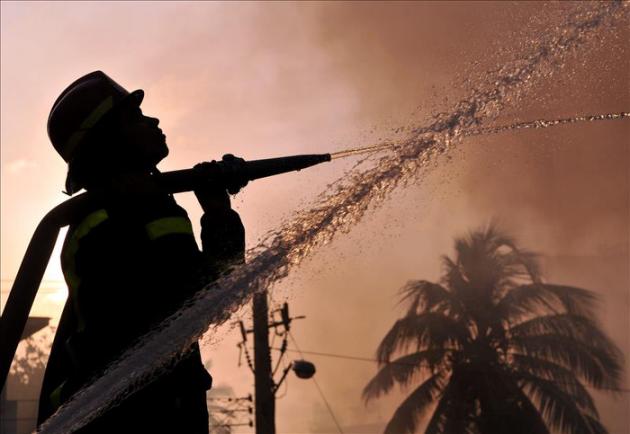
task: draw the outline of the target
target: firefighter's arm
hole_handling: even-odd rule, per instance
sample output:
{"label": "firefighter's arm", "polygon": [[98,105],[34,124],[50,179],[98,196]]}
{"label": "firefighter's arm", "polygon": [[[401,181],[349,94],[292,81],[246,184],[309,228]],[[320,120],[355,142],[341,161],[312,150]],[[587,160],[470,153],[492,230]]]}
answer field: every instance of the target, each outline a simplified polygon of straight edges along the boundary
{"label": "firefighter's arm", "polygon": [[[235,192],[245,185],[233,185],[227,186],[210,183],[194,191],[196,196],[204,212],[201,221],[202,230],[201,235],[203,252],[209,272],[217,276],[228,270],[233,266],[244,262],[245,240],[245,231],[239,215],[232,209],[228,191]],[[236,165],[242,160],[232,156],[224,156],[223,161],[232,158]],[[212,162],[200,164],[215,164]]]}

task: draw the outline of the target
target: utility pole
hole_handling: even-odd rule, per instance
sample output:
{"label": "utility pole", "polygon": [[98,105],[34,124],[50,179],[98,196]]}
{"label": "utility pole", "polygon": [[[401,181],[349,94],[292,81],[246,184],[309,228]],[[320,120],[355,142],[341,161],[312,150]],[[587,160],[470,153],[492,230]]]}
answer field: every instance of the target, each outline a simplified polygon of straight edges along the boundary
{"label": "utility pole", "polygon": [[[278,389],[286,378],[290,370],[293,370],[297,377],[303,379],[311,378],[315,372],[315,366],[310,362],[303,360],[294,360],[283,370],[278,381],[273,380],[279,369],[287,348],[291,322],[296,319],[301,319],[305,316],[290,317],[288,303],[284,303],[280,309],[274,309],[270,316],[268,301],[268,294],[266,290],[254,295],[253,300],[253,329],[247,329],[242,321],[238,321],[242,336],[242,341],[238,345],[240,351],[239,360],[240,367],[241,355],[245,355],[248,367],[254,372],[255,382],[255,418],[256,434],[275,434],[275,396]],[[275,367],[272,368],[271,349],[269,345],[269,328],[274,328],[275,335],[282,338],[281,348],[273,348],[280,351],[276,361]],[[247,343],[247,336],[251,332],[254,336],[254,361],[251,360]],[[280,319],[276,318],[279,313]]]}
{"label": "utility pole", "polygon": [[256,434],[275,434],[275,389],[272,374],[271,357],[269,345],[269,337],[268,320],[269,316],[268,307],[267,290],[254,294],[253,301],[253,317],[254,351],[255,399],[255,410]]}

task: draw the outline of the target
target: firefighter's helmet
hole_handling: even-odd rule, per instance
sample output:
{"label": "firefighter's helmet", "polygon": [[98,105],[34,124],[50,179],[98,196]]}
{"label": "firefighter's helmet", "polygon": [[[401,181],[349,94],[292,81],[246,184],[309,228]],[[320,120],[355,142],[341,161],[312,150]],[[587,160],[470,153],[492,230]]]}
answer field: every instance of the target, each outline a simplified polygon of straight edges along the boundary
{"label": "firefighter's helmet", "polygon": [[56,100],[49,115],[47,127],[49,137],[54,147],[66,162],[70,163],[85,144],[89,131],[95,127],[101,119],[115,107],[126,101],[140,106],[145,93],[141,90],[129,92],[101,71],[94,71],[78,79],[68,86]]}

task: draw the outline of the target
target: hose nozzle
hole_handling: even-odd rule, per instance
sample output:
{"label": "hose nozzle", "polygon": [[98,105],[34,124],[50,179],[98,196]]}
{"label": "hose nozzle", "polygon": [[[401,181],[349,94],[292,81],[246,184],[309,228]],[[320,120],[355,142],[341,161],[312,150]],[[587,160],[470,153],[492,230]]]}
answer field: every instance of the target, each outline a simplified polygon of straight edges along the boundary
{"label": "hose nozzle", "polygon": [[202,172],[192,169],[164,172],[158,175],[161,188],[168,193],[176,193],[195,190],[201,184],[210,182],[229,183],[236,177],[247,182],[288,172],[297,171],[322,163],[331,161],[331,154],[307,154],[266,159],[246,161],[234,166],[228,166],[229,162],[221,161],[217,162],[206,170]]}

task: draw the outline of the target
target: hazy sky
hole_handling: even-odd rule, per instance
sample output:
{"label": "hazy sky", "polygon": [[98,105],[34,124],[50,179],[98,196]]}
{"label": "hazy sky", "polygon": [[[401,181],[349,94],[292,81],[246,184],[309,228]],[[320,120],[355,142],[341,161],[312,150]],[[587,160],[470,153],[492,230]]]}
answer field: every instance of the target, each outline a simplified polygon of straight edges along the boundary
{"label": "hazy sky", "polygon": [[[461,78],[493,69],[519,50],[523,38],[550,27],[556,16],[567,14],[574,5],[530,3],[319,3],[91,2],[1,2],[1,269],[3,301],[35,226],[47,210],[64,200],[65,165],[48,142],[45,126],[49,108],[62,89],[79,76],[100,68],[128,89],[145,89],[144,112],[159,117],[172,153],[160,169],[184,168],[229,152],[250,159],[300,153],[328,152],[378,141],[393,126],[420,123],[432,113],[445,110],[468,91]],[[629,298],[629,200],[630,121],[615,121],[520,132],[465,140],[450,162],[434,169],[422,184],[399,192],[348,234],[322,249],[278,288],[273,299],[280,303],[288,296],[293,313],[308,316],[295,324],[294,335],[303,350],[369,357],[399,313],[395,291],[410,278],[439,279],[441,254],[451,254],[452,238],[496,218],[528,248],[542,253],[547,281],[586,287],[600,294],[603,327],[627,355],[630,349]],[[630,57],[625,43],[630,37],[627,24],[601,33],[602,45],[575,53],[551,82],[541,82],[517,104],[507,107],[500,117],[501,122],[623,111],[630,109]],[[338,161],[305,171],[251,184],[232,201],[244,220],[249,245],[316,196],[350,167],[352,161]],[[396,393],[365,408],[359,394],[376,370],[372,363],[312,356],[319,382],[346,432],[380,432],[402,395]],[[334,425],[312,382],[290,377],[286,395],[278,401],[277,425],[280,433],[335,432]],[[225,330],[217,346],[204,346],[204,356],[212,361],[215,385],[232,387],[239,396],[252,392],[253,377],[246,367],[237,368],[237,333]],[[628,394],[597,399],[610,434],[627,434],[630,399]],[[48,290],[38,298],[37,314],[58,315],[63,296],[53,290],[61,279],[59,260],[54,256],[46,275]],[[190,194],[178,197],[198,228],[200,209]]]}

